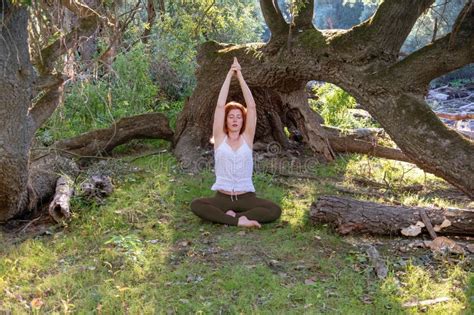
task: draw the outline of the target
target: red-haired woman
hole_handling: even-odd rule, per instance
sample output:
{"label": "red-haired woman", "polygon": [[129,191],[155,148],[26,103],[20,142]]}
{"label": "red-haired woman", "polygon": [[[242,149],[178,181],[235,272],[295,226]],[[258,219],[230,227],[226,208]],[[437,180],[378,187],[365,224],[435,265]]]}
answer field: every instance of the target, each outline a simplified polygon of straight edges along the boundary
{"label": "red-haired woman", "polygon": [[[256,197],[254,186],[252,182],[253,164],[252,149],[256,126],[257,117],[255,101],[241,73],[241,67],[235,57],[234,61],[227,75],[219,94],[214,116],[213,130],[215,165],[216,181],[211,189],[217,192],[212,198],[199,198],[192,201],[191,208],[196,215],[206,220],[218,223],[247,227],[261,227],[260,223],[266,223],[271,222],[279,218],[281,214],[281,208],[271,201]],[[228,93],[231,80],[235,74],[240,84],[247,107],[235,102],[226,103]]]}

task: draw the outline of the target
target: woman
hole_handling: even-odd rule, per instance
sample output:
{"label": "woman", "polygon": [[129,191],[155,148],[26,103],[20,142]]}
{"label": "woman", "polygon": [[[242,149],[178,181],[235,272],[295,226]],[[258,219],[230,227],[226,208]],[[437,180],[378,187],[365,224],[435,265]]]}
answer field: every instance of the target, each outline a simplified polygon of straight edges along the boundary
{"label": "woman", "polygon": [[[240,65],[235,57],[234,61],[227,75],[219,94],[214,116],[213,131],[216,181],[211,189],[217,192],[212,198],[200,198],[192,201],[191,208],[196,215],[206,220],[218,223],[247,227],[261,227],[260,223],[272,222],[280,217],[282,211],[278,205],[268,200],[257,198],[252,181],[253,164],[252,149],[256,126],[257,117],[255,101],[242,75]],[[247,107],[235,102],[226,103],[230,82],[235,74],[240,84]]]}

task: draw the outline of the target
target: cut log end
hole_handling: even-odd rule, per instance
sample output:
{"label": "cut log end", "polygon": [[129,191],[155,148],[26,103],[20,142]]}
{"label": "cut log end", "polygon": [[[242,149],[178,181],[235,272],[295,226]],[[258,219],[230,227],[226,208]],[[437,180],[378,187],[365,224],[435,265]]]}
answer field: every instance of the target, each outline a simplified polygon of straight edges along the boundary
{"label": "cut log end", "polygon": [[49,206],[49,214],[56,222],[60,222],[68,219],[71,217],[70,206],[70,199],[73,193],[72,181],[69,177],[65,176],[61,176],[57,181],[56,187],[56,191],[53,200]]}

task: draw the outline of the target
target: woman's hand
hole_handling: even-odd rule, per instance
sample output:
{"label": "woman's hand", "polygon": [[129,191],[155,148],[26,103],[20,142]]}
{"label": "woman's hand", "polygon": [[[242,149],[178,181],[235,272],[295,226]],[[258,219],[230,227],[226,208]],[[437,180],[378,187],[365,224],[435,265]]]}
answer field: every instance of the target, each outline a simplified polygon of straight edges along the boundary
{"label": "woman's hand", "polygon": [[234,60],[232,65],[231,66],[230,70],[232,73],[233,74],[237,74],[241,71],[241,67],[239,63],[238,62],[236,57],[234,57]]}

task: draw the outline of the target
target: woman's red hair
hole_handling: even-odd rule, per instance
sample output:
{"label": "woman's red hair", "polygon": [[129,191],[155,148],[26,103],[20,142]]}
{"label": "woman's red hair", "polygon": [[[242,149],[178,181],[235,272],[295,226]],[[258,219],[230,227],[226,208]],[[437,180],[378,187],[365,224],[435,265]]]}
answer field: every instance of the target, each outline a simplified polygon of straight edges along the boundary
{"label": "woman's red hair", "polygon": [[241,134],[245,131],[247,110],[243,105],[237,102],[232,101],[232,102],[227,103],[225,106],[225,112],[224,127],[224,131],[227,135],[228,134],[227,119],[228,113],[233,109],[237,109],[241,111],[243,120],[242,126],[240,130],[239,134]]}

